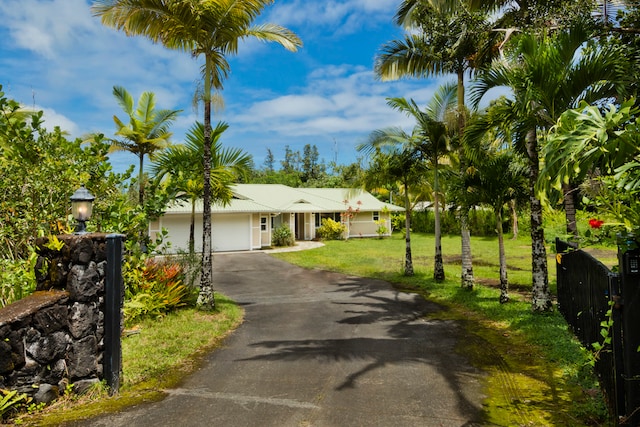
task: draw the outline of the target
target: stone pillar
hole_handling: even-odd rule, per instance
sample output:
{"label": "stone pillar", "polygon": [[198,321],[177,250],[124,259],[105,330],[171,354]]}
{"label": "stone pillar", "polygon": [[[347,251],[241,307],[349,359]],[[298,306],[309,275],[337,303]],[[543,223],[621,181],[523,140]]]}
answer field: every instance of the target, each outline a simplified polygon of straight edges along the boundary
{"label": "stone pillar", "polygon": [[39,238],[36,243],[38,256],[36,269],[37,291],[32,295],[0,310],[0,388],[12,389],[32,396],[38,401],[50,401],[56,398],[68,384],[73,384],[73,391],[80,393],[104,378],[103,370],[105,318],[106,233],[91,233],[83,235],[64,235],[56,237],[60,242],[52,242],[47,238]]}
{"label": "stone pillar", "polygon": [[41,270],[36,267],[37,290],[47,290],[61,288],[69,293],[68,317],[70,341],[65,357],[69,381],[74,384],[74,389],[80,393],[92,384],[103,379],[104,325],[104,311],[106,256],[106,233],[91,233],[82,235],[62,235],[57,237],[63,244],[59,250],[54,249],[46,237],[37,240],[38,266],[47,267]]}

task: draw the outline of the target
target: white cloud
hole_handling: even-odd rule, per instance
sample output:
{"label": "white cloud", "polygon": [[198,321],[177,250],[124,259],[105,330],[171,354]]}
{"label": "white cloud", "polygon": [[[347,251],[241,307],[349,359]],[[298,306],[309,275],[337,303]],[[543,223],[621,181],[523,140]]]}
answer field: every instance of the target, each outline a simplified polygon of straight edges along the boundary
{"label": "white cloud", "polygon": [[[314,70],[309,76],[309,84],[298,93],[279,96],[255,102],[244,112],[230,115],[230,121],[239,125],[246,131],[258,132],[262,129],[267,129],[281,136],[283,140],[299,137],[310,137],[331,134],[350,134],[354,145],[357,139],[364,139],[372,130],[392,126],[409,127],[413,125],[412,120],[391,109],[386,103],[386,96],[404,96],[409,93],[407,89],[416,86],[405,82],[383,83],[374,80],[372,73],[361,67],[339,66],[328,66]],[[429,89],[424,89],[419,95],[428,96]],[[435,88],[430,88],[431,94]]]}
{"label": "white cloud", "polygon": [[0,5],[0,13],[18,47],[33,51],[48,58],[54,58],[59,50],[79,42],[85,37],[90,37],[95,31],[97,26],[91,17],[85,0],[54,0],[46,2],[35,0],[4,0]]}
{"label": "white cloud", "polygon": [[34,110],[43,112],[43,125],[47,130],[51,131],[57,126],[62,130],[70,135],[79,136],[79,130],[76,124],[71,120],[64,115],[59,113],[53,109],[49,108],[44,108],[39,106],[35,106]]}
{"label": "white cloud", "polygon": [[345,0],[341,1],[335,0],[319,1],[296,0],[288,2],[278,3],[269,11],[267,20],[282,25],[300,27],[317,27],[326,30],[326,28],[339,29],[343,33],[347,34],[356,32],[365,26],[374,26],[382,21],[389,22],[397,7],[396,3],[388,0]]}
{"label": "white cloud", "polygon": [[271,100],[259,102],[253,105],[249,110],[249,116],[259,115],[263,118],[284,117],[300,117],[321,114],[333,109],[333,103],[328,99],[315,95],[286,95]]}

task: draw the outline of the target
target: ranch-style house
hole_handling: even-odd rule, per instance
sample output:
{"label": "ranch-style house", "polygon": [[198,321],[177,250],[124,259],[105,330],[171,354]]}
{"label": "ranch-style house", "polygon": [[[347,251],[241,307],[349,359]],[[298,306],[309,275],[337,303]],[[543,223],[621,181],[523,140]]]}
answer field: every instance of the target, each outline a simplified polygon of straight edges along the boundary
{"label": "ranch-style house", "polygon": [[[361,190],[341,188],[295,188],[278,184],[237,184],[232,187],[233,197],[228,205],[212,204],[212,246],[214,252],[231,251],[246,251],[257,250],[271,246],[273,230],[285,224],[292,230],[296,240],[312,240],[316,238],[316,232],[323,218],[331,218],[336,221],[341,221],[347,226],[347,238],[358,237],[378,237],[378,228],[382,225],[388,230],[383,234],[389,236],[392,230],[390,216],[391,212],[402,212],[404,208],[380,201],[368,192]],[[165,214],[150,224],[150,238],[155,238],[156,234],[164,228],[168,231],[168,240],[172,243],[167,252],[187,251],[192,208],[190,201],[176,201],[167,207]],[[195,203],[195,252],[202,252],[202,200]]]}

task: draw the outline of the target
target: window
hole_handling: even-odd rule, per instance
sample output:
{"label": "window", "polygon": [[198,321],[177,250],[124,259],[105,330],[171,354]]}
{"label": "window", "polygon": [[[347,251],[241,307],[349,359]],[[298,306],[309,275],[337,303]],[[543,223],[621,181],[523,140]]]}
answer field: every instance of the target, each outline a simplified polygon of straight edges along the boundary
{"label": "window", "polygon": [[260,225],[261,231],[267,231],[267,217],[261,217],[260,221]]}
{"label": "window", "polygon": [[372,213],[373,221],[378,221],[380,218],[379,212],[377,211],[375,211]]}

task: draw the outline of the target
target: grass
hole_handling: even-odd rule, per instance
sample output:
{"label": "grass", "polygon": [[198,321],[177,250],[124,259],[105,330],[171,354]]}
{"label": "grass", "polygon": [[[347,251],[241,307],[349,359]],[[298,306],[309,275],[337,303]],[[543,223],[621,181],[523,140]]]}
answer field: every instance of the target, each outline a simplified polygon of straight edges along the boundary
{"label": "grass", "polygon": [[22,425],[52,426],[92,417],[147,401],[159,400],[164,396],[163,389],[176,386],[184,376],[194,371],[199,365],[203,356],[214,349],[226,335],[241,323],[243,316],[242,309],[223,295],[216,294],[217,312],[210,313],[200,312],[194,309],[185,309],[174,312],[161,319],[147,319],[126,333],[122,341],[123,372],[119,394],[110,398],[104,387],[98,387],[89,395],[64,397],[42,411],[20,417],[15,422]]}
{"label": "grass", "polygon": [[[587,352],[571,334],[565,321],[557,311],[547,314],[535,314],[530,310],[531,268],[530,239],[505,240],[512,302],[502,305],[498,303],[499,292],[497,288],[499,275],[497,238],[472,238],[476,286],[473,291],[465,291],[459,286],[461,242],[459,236],[446,236],[441,239],[447,279],[441,284],[432,280],[434,249],[433,235],[412,234],[412,246],[415,274],[412,278],[403,276],[403,264],[405,247],[404,236],[396,235],[388,239],[353,239],[346,241],[328,241],[324,247],[308,251],[274,254],[279,258],[304,267],[331,270],[359,276],[385,279],[408,291],[417,292],[447,308],[433,316],[459,320],[465,327],[466,335],[457,349],[470,358],[472,364],[488,373],[486,384],[487,397],[484,407],[486,421],[494,425],[578,426],[603,425],[609,422],[605,405],[588,362]],[[555,254],[548,249],[550,288],[555,292]],[[615,250],[597,249],[608,261],[615,260]]]}

